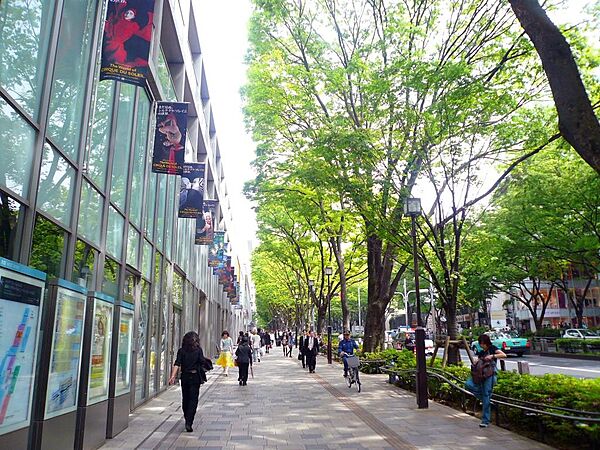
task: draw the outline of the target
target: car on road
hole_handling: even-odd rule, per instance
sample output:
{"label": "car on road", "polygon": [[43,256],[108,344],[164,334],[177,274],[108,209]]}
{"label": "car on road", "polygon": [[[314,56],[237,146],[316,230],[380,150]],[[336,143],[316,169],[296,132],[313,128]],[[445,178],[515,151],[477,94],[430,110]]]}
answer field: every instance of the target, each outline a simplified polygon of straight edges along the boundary
{"label": "car on road", "polygon": [[563,334],[562,338],[585,339],[600,339],[599,335],[587,329],[567,329]]}
{"label": "car on road", "polygon": [[[406,334],[408,334],[412,340],[415,346],[415,333],[413,329],[409,331],[402,331],[398,333],[394,343],[394,347],[398,349],[404,348],[404,343]],[[424,341],[425,347],[425,354],[428,356],[433,355],[434,348],[434,344],[433,340],[426,337]]]}
{"label": "car on road", "polygon": [[[520,357],[530,353],[531,342],[525,338],[512,336],[506,333],[498,332],[487,332],[493,345],[507,354],[515,354]],[[474,341],[471,346],[473,352],[480,352],[482,349],[478,342]]]}

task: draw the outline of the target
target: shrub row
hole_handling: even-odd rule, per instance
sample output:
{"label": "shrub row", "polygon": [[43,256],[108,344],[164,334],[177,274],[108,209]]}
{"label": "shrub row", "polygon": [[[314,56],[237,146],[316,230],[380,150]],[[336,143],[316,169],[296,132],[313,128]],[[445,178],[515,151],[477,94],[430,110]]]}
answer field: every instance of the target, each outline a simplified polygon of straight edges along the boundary
{"label": "shrub row", "polygon": [[[543,376],[521,375],[515,372],[499,371],[494,393],[515,399],[583,411],[600,411],[600,379],[582,379],[559,374],[547,374]],[[565,448],[588,448],[595,442],[600,442],[600,425],[575,426],[572,422],[544,416],[539,417],[527,415],[521,410],[510,408],[502,408],[503,422],[508,420],[508,427],[512,430],[536,438],[540,420],[546,430],[544,438],[554,446]],[[412,352],[389,349],[381,352],[366,354],[361,357],[365,360],[385,360],[387,365],[402,369],[411,369],[416,367],[416,361]],[[442,403],[457,407],[461,404],[462,394],[447,383],[430,376],[428,385],[430,397]],[[464,365],[459,366],[449,366],[443,369],[445,373],[452,375],[463,382],[470,376],[470,368]],[[408,373],[404,374],[400,373],[397,385],[403,388],[414,391],[414,377]],[[434,367],[441,368],[441,361],[437,358]],[[377,371],[372,367],[368,368],[371,373]]]}
{"label": "shrub row", "polygon": [[556,339],[556,344],[558,348],[564,351],[569,352],[577,352],[582,351],[588,353],[600,353],[600,339],[582,339],[566,338]]}

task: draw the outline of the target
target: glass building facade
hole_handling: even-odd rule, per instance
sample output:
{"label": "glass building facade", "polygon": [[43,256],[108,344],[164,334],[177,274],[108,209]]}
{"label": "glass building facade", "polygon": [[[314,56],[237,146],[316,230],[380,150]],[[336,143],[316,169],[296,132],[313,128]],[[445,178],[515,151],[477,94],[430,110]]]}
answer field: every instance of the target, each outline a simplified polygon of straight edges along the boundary
{"label": "glass building facade", "polygon": [[205,198],[220,200],[216,228],[228,231],[232,219],[196,26],[197,13],[191,0],[156,0],[148,82],[144,88],[111,81],[98,81],[102,32],[107,0],[9,0],[0,2],[0,139],[3,144],[0,161],[0,256],[45,272],[49,278],[62,278],[92,291],[98,291],[134,305],[131,386],[131,410],[166,388],[170,367],[184,332],[197,329],[206,352],[211,356],[223,329],[242,329],[242,313],[232,306],[207,265],[207,246],[194,246],[194,220],[177,218],[179,177],[150,172],[152,146],[154,101],[165,100],[189,102],[188,135],[186,145],[186,162],[206,162]]}

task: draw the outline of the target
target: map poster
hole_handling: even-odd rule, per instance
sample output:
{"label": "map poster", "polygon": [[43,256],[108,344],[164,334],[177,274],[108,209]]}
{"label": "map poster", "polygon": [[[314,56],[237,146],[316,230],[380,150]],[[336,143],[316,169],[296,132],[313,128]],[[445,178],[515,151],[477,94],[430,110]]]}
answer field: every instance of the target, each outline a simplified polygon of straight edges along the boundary
{"label": "map poster", "polygon": [[95,299],[94,308],[94,314],[91,345],[91,355],[88,390],[88,404],[93,404],[108,398],[112,330],[113,310],[114,306],[110,303],[103,301],[99,299]]}
{"label": "map poster", "polygon": [[3,264],[0,268],[0,435],[29,425],[36,365],[37,345],[41,302],[44,290],[44,281],[25,275],[5,269]]}
{"label": "map poster", "polygon": [[77,404],[77,395],[79,383],[79,376],[83,330],[86,302],[86,298],[83,294],[61,287],[57,288],[56,311],[53,332],[45,415],[45,419],[74,410]]}
{"label": "map poster", "polygon": [[131,361],[132,351],[133,312],[121,307],[121,309],[119,329],[118,360],[115,395],[120,395],[130,391],[130,387]]}

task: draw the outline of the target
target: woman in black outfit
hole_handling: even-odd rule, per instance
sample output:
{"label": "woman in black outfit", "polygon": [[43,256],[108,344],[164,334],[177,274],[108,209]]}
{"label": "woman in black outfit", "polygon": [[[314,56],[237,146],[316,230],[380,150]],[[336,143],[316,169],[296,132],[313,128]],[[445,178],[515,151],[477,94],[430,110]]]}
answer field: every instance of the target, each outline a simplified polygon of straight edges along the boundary
{"label": "woman in black outfit", "polygon": [[206,381],[206,375],[204,370],[205,360],[202,349],[200,346],[198,333],[191,331],[184,335],[182,342],[182,347],[178,350],[176,360],[172,369],[171,376],[168,383],[174,385],[179,368],[181,372],[182,408],[184,414],[186,431],[193,432],[192,426],[197,409],[200,385]]}
{"label": "woman in black outfit", "polygon": [[252,350],[248,344],[248,337],[244,336],[241,340],[240,344],[235,352],[237,359],[236,359],[239,370],[239,385],[247,385],[248,375],[249,366],[252,365]]}

